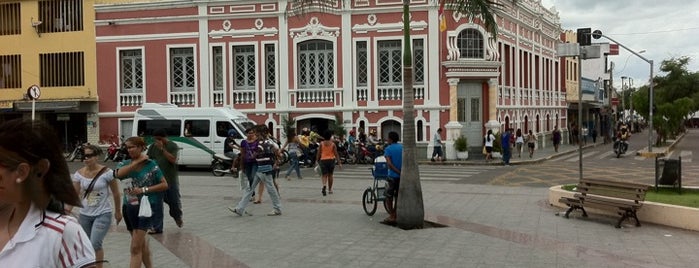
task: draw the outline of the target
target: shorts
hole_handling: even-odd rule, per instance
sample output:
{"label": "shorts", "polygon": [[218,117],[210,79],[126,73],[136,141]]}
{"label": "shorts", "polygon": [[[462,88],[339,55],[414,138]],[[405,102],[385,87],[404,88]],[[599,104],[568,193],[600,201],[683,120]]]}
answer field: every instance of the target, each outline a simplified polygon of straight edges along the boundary
{"label": "shorts", "polygon": [[136,229],[139,230],[147,230],[152,228],[151,217],[138,217],[140,207],[141,206],[137,205],[124,204],[122,207],[123,219],[126,225],[128,231],[130,232]]}
{"label": "shorts", "polygon": [[533,143],[528,143],[528,147],[533,149],[534,147],[535,149],[535,144]]}
{"label": "shorts", "polygon": [[487,153],[492,153],[493,149],[493,147],[490,147],[486,146],[485,148]]}
{"label": "shorts", "polygon": [[335,159],[327,159],[325,160],[320,160],[320,163],[319,163],[321,170],[321,175],[327,175],[332,174],[334,173],[335,163]]}
{"label": "shorts", "polygon": [[400,182],[400,178],[389,178],[387,181],[387,186],[385,191],[384,192],[384,196],[390,198],[396,196],[397,196],[399,188]]}

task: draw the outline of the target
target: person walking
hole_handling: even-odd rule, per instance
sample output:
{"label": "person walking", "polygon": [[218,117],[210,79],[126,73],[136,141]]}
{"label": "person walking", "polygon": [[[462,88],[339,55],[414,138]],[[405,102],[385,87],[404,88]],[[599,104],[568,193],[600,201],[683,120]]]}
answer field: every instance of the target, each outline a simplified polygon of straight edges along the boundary
{"label": "person walking", "polygon": [[95,267],[95,253],[87,235],[74,218],[65,214],[63,204],[74,206],[81,206],[81,199],[73,187],[70,172],[60,147],[61,143],[55,134],[55,130],[42,121],[31,121],[20,119],[14,119],[0,123],[0,267],[46,267],[50,268],[69,267],[73,268],[84,267]]}
{"label": "person walking", "polygon": [[518,153],[518,157],[521,158],[521,154],[524,141],[524,138],[521,129],[517,129],[516,134],[516,139],[515,143],[516,145],[516,149]]}
{"label": "person walking", "polygon": [[486,162],[488,162],[493,159],[492,154],[493,148],[493,144],[495,139],[495,135],[494,137],[492,130],[488,130],[487,134],[485,135],[484,140],[486,152]]}
{"label": "person walking", "polygon": [[290,160],[290,166],[285,175],[286,180],[290,180],[289,176],[292,171],[296,171],[297,179],[303,179],[300,172],[299,161],[299,156],[303,154],[299,139],[294,130],[291,130],[287,135],[287,139],[286,143],[282,146],[283,150],[287,150]]}
{"label": "person walking", "polygon": [[[257,171],[256,154],[259,142],[254,127],[251,127],[245,130],[246,135],[246,139],[242,141],[240,145],[241,151],[240,156],[238,156],[243,158],[238,161],[239,165],[238,170],[242,170],[244,175],[248,182],[247,184],[241,183],[244,187],[243,192],[247,192],[247,188],[251,187],[254,181],[255,175]],[[254,198],[255,193],[253,188],[250,199]]]}
{"label": "person walking", "polygon": [[529,157],[532,158],[537,140],[536,136],[533,133],[530,129],[526,139],[528,150],[529,148]]}
{"label": "person walking", "polygon": [[[258,146],[254,148],[254,152],[249,153],[255,157],[255,172],[254,179],[249,188],[245,189],[243,196],[236,206],[228,207],[228,210],[241,217],[243,214],[252,215],[246,211],[252,197],[253,191],[256,186],[261,183],[265,184],[272,203],[273,211],[267,214],[269,216],[277,216],[282,215],[280,198],[276,188],[273,184],[273,175],[275,167],[279,167],[280,151],[274,142],[266,138],[266,132],[257,134],[257,142]],[[259,191],[257,195],[263,195]]]}
{"label": "person walking", "polygon": [[[444,155],[443,152],[442,147],[444,144],[441,138],[442,128],[438,128],[437,131],[433,137],[433,153],[431,159],[432,162],[439,161],[445,161]],[[437,157],[436,159],[434,158]]]}
{"label": "person walking", "polygon": [[145,196],[150,204],[151,211],[156,212],[155,207],[160,199],[161,192],[166,191],[168,187],[167,181],[158,165],[156,161],[152,160],[145,154],[142,153],[146,151],[146,144],[142,137],[130,137],[125,141],[130,158],[116,165],[115,177],[122,179],[124,190],[122,211],[127,229],[131,233],[130,258],[130,268],[140,268],[142,263],[148,268],[153,267],[151,255],[146,236],[146,232],[153,227],[153,216],[149,217],[141,216],[139,212],[141,208],[141,202]]}
{"label": "person walking", "polygon": [[[265,125],[259,125],[256,130],[259,140],[264,142],[268,142],[273,145],[275,150],[279,150],[279,144],[272,138],[271,134],[268,129]],[[272,181],[278,195],[280,196],[280,191],[279,186],[277,180],[276,180],[279,174],[279,165],[275,165],[272,174]],[[260,183],[256,192],[259,193],[257,197],[253,203],[258,204],[262,203],[262,194],[260,194],[264,192],[265,185],[264,183]]]}
{"label": "person walking", "polygon": [[[119,183],[113,176],[113,170],[105,166],[98,163],[99,156],[102,154],[102,150],[97,146],[93,145],[87,145],[84,149],[83,160],[84,166],[74,173],[73,178],[73,184],[76,191],[82,197],[82,207],[78,221],[89,238],[96,255],[96,263],[98,268],[103,266],[104,258],[103,241],[110,229],[112,214],[118,225],[122,219],[121,202],[121,197]],[[72,207],[67,207],[65,212],[71,212]],[[113,207],[109,197],[112,197],[114,206]]]}
{"label": "person walking", "polygon": [[554,128],[552,135],[552,139],[554,147],[555,153],[556,151],[557,153],[561,143],[561,132],[558,127],[557,124]]}
{"label": "person walking", "polygon": [[508,129],[502,134],[501,139],[501,145],[503,152],[503,164],[507,166],[511,165],[510,164],[511,152],[511,146],[512,146],[511,142],[512,132],[511,134],[511,129]]}
{"label": "person walking", "polygon": [[169,206],[169,214],[175,221],[176,224],[180,229],[183,225],[183,214],[181,202],[181,197],[179,189],[179,183],[177,162],[178,148],[177,144],[169,140],[165,129],[158,129],[153,132],[154,143],[148,148],[147,153],[148,157],[156,162],[159,168],[167,181],[168,188],[160,196],[163,198],[157,202],[154,207],[152,223],[153,229],[149,230],[149,234],[158,234],[163,232],[163,223],[164,213],[163,202]]}
{"label": "person walking", "polygon": [[334,177],[333,175],[336,162],[340,169],[342,166],[337,148],[335,144],[332,140],[332,131],[326,130],[322,136],[324,140],[320,142],[319,151],[317,155],[316,159],[319,164],[321,170],[322,182],[323,186],[321,192],[324,197],[328,193],[333,195],[333,183]]}
{"label": "person walking", "polygon": [[384,151],[384,155],[386,159],[386,163],[388,168],[388,181],[387,179],[388,186],[384,193],[387,200],[386,201],[387,209],[389,213],[388,217],[381,222],[385,224],[395,225],[397,217],[397,201],[400,182],[400,178],[402,166],[402,158],[403,146],[399,143],[399,136],[397,132],[389,132],[387,141],[388,143]]}

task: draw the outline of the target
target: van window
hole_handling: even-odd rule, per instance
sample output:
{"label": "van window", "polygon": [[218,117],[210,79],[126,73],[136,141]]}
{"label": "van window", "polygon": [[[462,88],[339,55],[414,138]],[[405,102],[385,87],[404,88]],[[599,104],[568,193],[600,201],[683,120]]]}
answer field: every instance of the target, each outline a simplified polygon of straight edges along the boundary
{"label": "van window", "polygon": [[192,128],[190,129],[192,137],[209,137],[210,131],[210,120],[185,120],[185,126],[189,125]]}
{"label": "van window", "polygon": [[181,136],[180,132],[181,128],[181,120],[138,120],[137,132],[139,136],[152,136],[153,132],[158,129],[162,128],[166,130],[168,136]]}
{"label": "van window", "polygon": [[[216,122],[217,128],[217,136],[221,137],[225,137],[224,138],[228,136],[228,130],[233,129],[235,129],[231,123],[232,122],[224,121],[218,121]],[[243,138],[242,134],[237,131],[236,129],[236,135],[234,135],[235,140],[236,139],[241,139]]]}

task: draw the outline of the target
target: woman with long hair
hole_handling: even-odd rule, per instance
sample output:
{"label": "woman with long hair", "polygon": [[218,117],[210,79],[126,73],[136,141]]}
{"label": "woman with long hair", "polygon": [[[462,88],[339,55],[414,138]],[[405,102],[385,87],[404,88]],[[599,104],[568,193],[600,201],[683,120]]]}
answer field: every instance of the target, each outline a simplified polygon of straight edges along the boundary
{"label": "woman with long hair", "polygon": [[60,143],[53,130],[43,122],[15,119],[0,124],[0,250],[0,263],[2,267],[95,267],[95,254],[88,237],[76,220],[64,214],[64,205],[81,206],[81,200],[73,187],[67,164],[59,147]]}
{"label": "woman with long hair", "polygon": [[336,162],[341,169],[342,166],[337,148],[335,144],[332,139],[332,133],[330,130],[326,130],[323,134],[323,138],[324,140],[320,142],[319,150],[316,157],[317,161],[320,166],[323,186],[321,192],[324,197],[328,193],[333,194],[333,175]]}
{"label": "woman with long hair", "polygon": [[141,203],[145,194],[151,206],[150,210],[154,212],[153,205],[158,204],[160,192],[167,190],[168,186],[167,182],[164,177],[156,162],[150,159],[144,153],[146,149],[146,145],[144,141],[141,137],[130,137],[125,141],[126,147],[131,158],[118,164],[115,173],[116,177],[122,179],[125,185],[122,209],[125,223],[128,231],[131,233],[131,239],[130,250],[131,254],[130,261],[130,268],[136,268],[141,267],[141,262],[148,268],[153,267],[149,248],[146,238],[146,231],[153,227],[152,217],[144,217],[139,214]]}
{"label": "woman with long hair", "polygon": [[[73,183],[75,190],[79,193],[82,200],[82,209],[80,210],[79,223],[89,237],[96,254],[97,268],[102,267],[102,262],[104,259],[104,251],[102,245],[104,239],[111,225],[112,214],[117,224],[122,220],[121,203],[121,197],[118,180],[114,178],[113,170],[103,165],[99,164],[99,157],[103,152],[98,146],[92,145],[88,145],[84,148],[83,161],[85,166],[74,173],[73,178]],[[112,197],[114,208],[109,198]]]}

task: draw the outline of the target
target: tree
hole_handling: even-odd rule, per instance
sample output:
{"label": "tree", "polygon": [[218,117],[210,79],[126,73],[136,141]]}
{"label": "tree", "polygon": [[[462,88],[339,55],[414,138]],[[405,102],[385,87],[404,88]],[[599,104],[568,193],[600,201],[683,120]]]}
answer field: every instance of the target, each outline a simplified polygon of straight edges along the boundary
{"label": "tree", "polygon": [[[419,170],[416,159],[416,141],[413,79],[412,70],[412,52],[410,38],[410,0],[403,0],[403,20],[404,24],[403,31],[404,35],[403,76],[403,158],[400,189],[398,197],[397,216],[398,227],[405,229],[417,229],[424,227],[424,206],[421,186],[419,176]],[[491,0],[439,0],[440,4],[445,5],[450,9],[470,17],[480,16],[485,27],[493,36],[497,37],[497,24],[494,17],[494,12],[501,4]],[[290,3],[298,10],[292,10],[289,14],[302,14],[314,8],[325,9],[334,4],[339,0],[290,0]]]}

